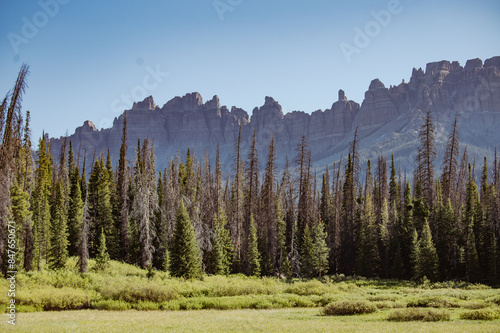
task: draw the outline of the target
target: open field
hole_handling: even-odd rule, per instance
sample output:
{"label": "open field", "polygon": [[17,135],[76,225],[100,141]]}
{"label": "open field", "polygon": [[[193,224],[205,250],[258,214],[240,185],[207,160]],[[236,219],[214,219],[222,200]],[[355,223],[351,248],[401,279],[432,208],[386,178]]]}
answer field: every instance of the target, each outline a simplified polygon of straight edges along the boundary
{"label": "open field", "polygon": [[[202,332],[206,331],[321,332],[333,331],[338,332],[500,332],[500,290],[485,285],[456,282],[405,281],[368,279],[338,275],[309,280],[299,279],[288,280],[248,277],[242,275],[220,276],[206,276],[201,280],[188,280],[172,278],[165,272],[149,272],[133,266],[113,261],[107,272],[91,272],[81,276],[74,267],[76,258],[71,258],[64,271],[19,272],[16,278],[16,301],[17,323],[15,327],[8,324],[6,314],[0,325],[0,331],[31,332],[162,332],[166,330]],[[0,284],[0,314],[7,309],[8,281],[1,279]]]}
{"label": "open field", "polygon": [[458,310],[451,310],[451,321],[445,322],[389,322],[385,320],[389,312],[395,310],[384,310],[368,315],[336,317],[329,317],[321,316],[319,309],[301,309],[255,310],[231,310],[225,311],[211,310],[189,311],[101,311],[89,310],[54,312],[28,313],[19,315],[16,327],[11,327],[3,321],[0,327],[0,331],[5,332],[120,332],[271,332],[395,332],[399,333],[408,332],[500,332],[500,320],[487,322],[481,321],[467,321],[458,319]]}

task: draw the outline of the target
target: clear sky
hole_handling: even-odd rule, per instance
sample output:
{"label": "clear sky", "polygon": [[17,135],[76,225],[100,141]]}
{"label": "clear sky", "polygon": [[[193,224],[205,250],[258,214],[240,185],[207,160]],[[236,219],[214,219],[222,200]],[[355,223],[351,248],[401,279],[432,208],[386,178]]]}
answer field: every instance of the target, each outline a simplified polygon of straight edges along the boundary
{"label": "clear sky", "polygon": [[24,110],[31,110],[34,142],[44,130],[52,136],[70,134],[88,118],[99,127],[109,127],[113,118],[131,106],[130,96],[141,100],[149,94],[161,106],[173,97],[197,91],[207,100],[217,93],[223,105],[241,107],[251,114],[252,108],[263,105],[265,96],[272,96],[282,105],[285,112],[300,110],[308,112],[329,108],[337,99],[337,90],[344,89],[347,97],[361,103],[371,79],[378,78],[387,86],[398,84],[404,79],[408,82],[413,67],[424,67],[429,62],[443,60],[457,60],[464,66],[467,59],[478,58],[484,59],[500,55],[500,0],[359,0],[343,1],[321,0],[148,0],[144,1],[46,0],[0,0],[0,94],[5,94],[12,87],[21,64],[25,62],[30,65],[29,86],[23,104]]}

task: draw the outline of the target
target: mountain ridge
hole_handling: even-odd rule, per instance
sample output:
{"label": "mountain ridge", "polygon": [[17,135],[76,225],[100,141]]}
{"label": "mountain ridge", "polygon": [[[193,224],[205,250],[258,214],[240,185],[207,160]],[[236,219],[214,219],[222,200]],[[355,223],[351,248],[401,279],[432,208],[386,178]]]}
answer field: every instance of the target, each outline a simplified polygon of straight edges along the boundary
{"label": "mountain ridge", "polygon": [[[437,131],[436,135],[438,152],[442,150],[455,113],[460,115],[459,129],[463,146],[467,145],[470,154],[491,157],[496,144],[500,141],[500,135],[496,129],[500,126],[500,56],[483,60],[475,58],[467,61],[463,68],[456,60],[452,62],[445,60],[428,63],[425,70],[413,68],[410,80],[387,88],[378,78],[371,81],[361,104],[348,99],[343,89],[338,91],[338,98],[329,109],[315,111],[309,114],[301,110],[283,114],[280,103],[267,95],[262,106],[254,108],[251,113],[235,106],[229,108],[221,104],[217,95],[204,102],[202,96],[196,92],[173,98],[160,107],[151,96],[134,103],[130,110],[126,110],[128,119],[128,159],[133,162],[137,140],[148,137],[154,141],[157,159],[157,169],[162,170],[170,157],[178,153],[183,155],[188,148],[195,149],[200,159],[205,150],[213,163],[217,145],[219,145],[224,170],[229,171],[232,163],[233,147],[241,124],[244,155],[255,130],[261,162],[267,153],[270,138],[274,133],[277,145],[278,164],[283,165],[287,156],[290,161],[294,156],[294,148],[304,134],[311,148],[313,165],[320,168],[337,161],[346,150],[357,127],[360,141],[360,152],[363,159],[376,159],[379,153],[389,158],[393,153],[400,168],[411,172],[417,144],[417,132],[428,109],[432,111]],[[81,158],[85,146],[88,153],[109,150],[116,164],[121,140],[123,114],[120,114],[109,129],[97,130],[89,120],[68,137]],[[64,137],[50,140],[55,153],[59,152],[61,141]]]}

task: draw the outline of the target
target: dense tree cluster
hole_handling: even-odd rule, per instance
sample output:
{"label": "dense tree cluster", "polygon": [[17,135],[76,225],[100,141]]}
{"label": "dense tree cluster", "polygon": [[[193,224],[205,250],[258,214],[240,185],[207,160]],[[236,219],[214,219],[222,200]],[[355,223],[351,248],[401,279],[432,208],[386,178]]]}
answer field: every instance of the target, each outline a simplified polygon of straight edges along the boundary
{"label": "dense tree cluster", "polygon": [[18,249],[16,260],[25,270],[64,267],[68,256],[78,256],[80,271],[88,271],[88,258],[95,258],[99,269],[105,269],[109,259],[124,261],[146,269],[169,270],[174,277],[196,278],[206,274],[242,273],[259,276],[315,277],[327,274],[356,274],[368,277],[441,280],[458,279],[495,283],[500,282],[500,198],[500,165],[497,156],[490,166],[484,158],[481,180],[474,179],[476,162],[470,163],[466,148],[460,147],[457,120],[453,122],[440,171],[436,170],[435,131],[430,110],[419,132],[420,145],[411,179],[397,169],[392,157],[389,168],[386,156],[379,156],[373,169],[371,161],[367,161],[364,180],[360,180],[361,166],[357,129],[347,155],[318,175],[311,165],[311,151],[304,136],[298,143],[294,160],[280,171],[275,161],[277,154],[274,137],[270,140],[266,158],[261,162],[256,142],[259,133],[255,132],[247,153],[242,151],[241,134],[235,139],[233,171],[224,178],[218,152],[214,167],[206,155],[198,161],[189,149],[184,157],[174,156],[163,171],[155,171],[155,154],[153,142],[146,138],[138,142],[133,163],[127,160],[127,119],[125,113],[120,154],[116,169],[112,166],[110,153],[92,154],[92,170],[79,169],[91,155],[84,152],[84,162],[76,161],[72,142],[63,140],[59,156],[53,156],[46,136],[41,136],[34,159],[31,149],[28,112],[23,122],[20,103],[28,68],[23,66],[13,91],[4,99],[0,109],[0,129],[2,136],[0,155],[0,262],[4,268],[8,260],[6,223],[15,220]]}

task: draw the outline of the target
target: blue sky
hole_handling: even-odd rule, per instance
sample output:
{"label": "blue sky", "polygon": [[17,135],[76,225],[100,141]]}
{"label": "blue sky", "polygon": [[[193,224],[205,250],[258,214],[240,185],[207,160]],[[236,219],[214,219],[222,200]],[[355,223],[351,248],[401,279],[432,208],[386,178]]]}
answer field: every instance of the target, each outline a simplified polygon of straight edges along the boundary
{"label": "blue sky", "polygon": [[0,0],[0,93],[5,94],[12,86],[22,62],[30,64],[29,88],[24,99],[23,108],[32,112],[33,139],[40,136],[43,129],[52,136],[70,134],[88,118],[99,127],[109,127],[114,118],[130,105],[130,96],[141,98],[151,94],[160,106],[175,96],[197,91],[207,100],[217,93],[223,105],[241,107],[251,114],[252,108],[263,105],[265,96],[273,96],[283,107],[285,112],[300,110],[308,112],[329,108],[337,99],[338,89],[344,89],[347,97],[361,103],[371,79],[378,78],[387,86],[398,84],[404,79],[408,82],[413,67],[424,67],[429,62],[443,60],[457,60],[464,66],[467,59],[476,58],[486,59],[500,54],[500,2],[496,0],[439,1],[421,0],[357,0],[340,2],[323,0],[302,1],[266,0],[114,1],[48,0],[34,1]]}

